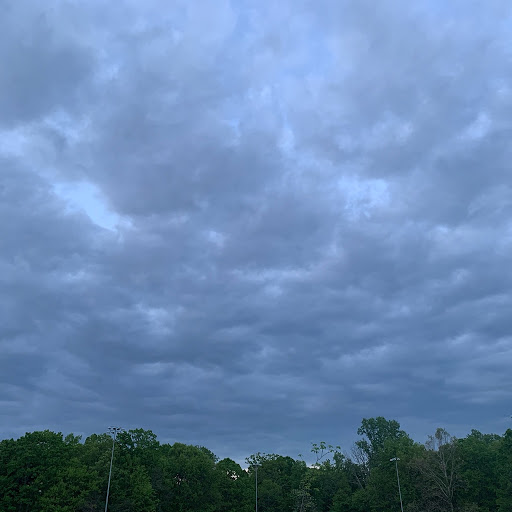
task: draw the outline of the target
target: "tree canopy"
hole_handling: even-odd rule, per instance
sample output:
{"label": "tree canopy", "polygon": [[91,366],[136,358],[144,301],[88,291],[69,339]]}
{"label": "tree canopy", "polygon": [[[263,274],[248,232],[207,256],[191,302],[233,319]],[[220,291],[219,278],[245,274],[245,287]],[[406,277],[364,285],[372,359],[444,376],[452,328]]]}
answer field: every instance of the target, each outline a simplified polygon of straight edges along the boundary
{"label": "tree canopy", "polygon": [[[342,453],[340,447],[322,441],[312,443],[311,452],[315,462],[308,466],[304,460],[276,454],[256,453],[246,457],[246,468],[228,458],[220,459],[206,447],[176,443],[172,444],[160,443],[151,430],[136,429],[120,433],[115,440],[115,453],[108,509],[112,512],[250,512],[255,509],[256,472],[254,464],[258,464],[258,511],[263,512],[384,512],[400,509],[395,457],[400,477],[400,486],[405,512],[510,512],[512,508],[512,430],[507,430],[503,436],[472,431],[465,438],[457,439],[440,427],[422,444],[414,442],[395,420],[378,417],[363,419],[351,454]],[[108,434],[93,434],[83,441],[80,437],[45,430],[26,434],[18,439],[7,439],[0,442],[0,512],[91,512],[104,510],[108,475],[113,440]]]}

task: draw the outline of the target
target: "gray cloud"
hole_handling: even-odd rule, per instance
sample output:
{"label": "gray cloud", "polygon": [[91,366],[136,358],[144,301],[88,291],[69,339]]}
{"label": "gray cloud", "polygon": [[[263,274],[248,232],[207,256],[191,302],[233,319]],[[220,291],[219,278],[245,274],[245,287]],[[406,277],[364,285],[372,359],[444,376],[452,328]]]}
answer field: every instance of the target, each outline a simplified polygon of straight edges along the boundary
{"label": "gray cloud", "polygon": [[72,32],[79,21],[69,16],[64,5],[18,4],[14,2],[6,2],[2,10],[3,14],[0,29],[2,33],[1,57],[4,69],[0,82],[0,121],[4,127],[37,119],[45,116],[58,109],[64,109],[74,113],[76,103],[80,101],[81,93],[94,70],[94,58],[86,43]]}
{"label": "gray cloud", "polygon": [[501,432],[510,401],[510,319],[511,180],[508,172],[511,96],[508,9],[505,1],[441,6],[428,2],[405,8],[393,2],[370,3],[282,3],[278,6],[221,2],[213,9],[202,3],[177,2],[175,7],[126,1],[123,12],[89,3],[55,3],[44,9],[8,2],[1,38],[9,72],[1,78],[0,209],[1,402],[8,419],[3,436],[46,427],[89,434],[116,422],[153,429],[162,439],[204,444],[222,456],[243,457],[255,451],[307,452],[310,442],[322,439],[349,447],[361,418],[380,415],[395,418],[419,441],[440,424],[460,436],[474,428]]}

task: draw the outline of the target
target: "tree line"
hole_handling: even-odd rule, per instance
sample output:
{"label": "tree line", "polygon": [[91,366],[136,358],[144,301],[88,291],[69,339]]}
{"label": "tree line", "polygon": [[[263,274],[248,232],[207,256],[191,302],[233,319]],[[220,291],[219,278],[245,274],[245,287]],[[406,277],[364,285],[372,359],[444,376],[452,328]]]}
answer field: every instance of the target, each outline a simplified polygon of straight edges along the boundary
{"label": "tree line", "polygon": [[[423,445],[413,441],[394,419],[364,418],[358,430],[359,439],[348,454],[325,442],[313,443],[311,449],[315,462],[309,466],[304,460],[276,454],[256,453],[246,458],[246,470],[229,458],[219,460],[212,451],[202,446],[159,443],[155,434],[149,430],[137,429],[119,433],[116,438],[114,466],[108,508],[112,512],[252,512],[255,508],[255,474],[257,470],[259,512],[387,512],[400,510],[397,473],[405,512],[512,512],[512,430],[508,429],[503,436],[472,431],[465,438],[457,439],[440,427]],[[16,440],[8,439],[0,442],[0,512],[92,512],[104,510],[108,475],[113,441],[109,434],[93,434],[82,442],[81,437],[46,431],[30,432]]]}

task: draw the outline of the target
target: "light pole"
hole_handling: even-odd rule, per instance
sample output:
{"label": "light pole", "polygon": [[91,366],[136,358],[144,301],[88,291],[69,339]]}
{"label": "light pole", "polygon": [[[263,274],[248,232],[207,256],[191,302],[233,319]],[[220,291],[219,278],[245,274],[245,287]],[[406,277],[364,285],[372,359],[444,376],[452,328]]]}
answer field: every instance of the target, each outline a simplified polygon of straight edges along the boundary
{"label": "light pole", "polygon": [[123,431],[124,429],[120,427],[116,427],[114,426],[108,429],[109,433],[113,435],[113,440],[111,456],[109,475],[108,481],[107,492],[106,497],[105,512],[107,512],[110,486],[114,453],[115,441],[118,433]]}
{"label": "light pole", "polygon": [[390,459],[391,462],[395,462],[397,477],[398,487],[400,500],[401,512],[403,512],[403,507],[401,491],[399,477],[398,467],[397,463],[400,459],[397,457],[395,457]]}
{"label": "light pole", "polygon": [[262,465],[257,463],[250,466],[253,467],[255,470],[255,512],[258,512],[258,467],[260,467]]}

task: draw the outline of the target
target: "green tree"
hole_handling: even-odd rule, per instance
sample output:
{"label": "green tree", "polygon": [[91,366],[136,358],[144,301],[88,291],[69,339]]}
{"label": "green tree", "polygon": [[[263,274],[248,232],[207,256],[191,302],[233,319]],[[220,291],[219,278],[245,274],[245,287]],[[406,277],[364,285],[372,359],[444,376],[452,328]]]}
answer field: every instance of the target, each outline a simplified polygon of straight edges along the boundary
{"label": "green tree", "polygon": [[160,488],[160,510],[172,510],[178,512],[207,512],[215,510],[220,500],[215,469],[215,460],[200,447],[192,446],[179,443],[171,445],[162,445],[160,462],[163,466],[163,483],[166,489]]}
{"label": "green tree", "polygon": [[294,490],[300,489],[301,482],[307,470],[306,465],[304,461],[297,461],[290,457],[281,456],[276,454],[271,454],[257,453],[247,458],[246,461],[250,468],[249,470],[252,476],[253,470],[251,466],[256,463],[260,464],[258,471],[258,485],[259,509],[262,512],[291,512],[296,502],[296,494]]}
{"label": "green tree", "polygon": [[339,498],[340,497],[336,496],[335,503],[336,508],[332,511],[341,512],[349,511],[358,512],[366,512],[370,509],[370,505],[369,494],[365,488],[357,488],[350,498],[350,504],[348,508],[339,508],[340,504]]}
{"label": "green tree", "polygon": [[296,512],[312,512],[316,511],[316,504],[312,492],[313,470],[308,469],[302,478],[298,488],[292,490],[292,496],[294,500],[293,511]]}
{"label": "green tree", "polygon": [[155,512],[157,508],[157,502],[154,490],[153,490],[150,478],[145,467],[141,465],[135,465],[132,470],[130,476],[130,509],[139,512]]}
{"label": "green tree", "polygon": [[460,471],[461,467],[461,459],[457,440],[442,428],[438,428],[433,436],[430,436],[425,444],[426,451],[423,457],[417,459],[416,466],[422,476],[422,491],[425,510],[441,511],[448,510],[452,512],[456,509],[457,491],[461,488],[462,482]]}
{"label": "green tree", "polygon": [[17,510],[16,497],[19,486],[19,482],[16,473],[16,464],[12,462],[17,460],[17,445],[14,439],[0,441],[0,510],[7,512],[14,512]]}
{"label": "green tree", "polygon": [[365,419],[364,417],[357,433],[364,438],[355,443],[366,455],[370,464],[374,456],[383,449],[385,441],[397,440],[408,435],[402,430],[400,430],[400,424],[395,420],[387,420],[383,417]]}
{"label": "green tree", "polygon": [[[94,511],[104,509],[107,487],[112,445],[112,439],[110,435],[104,433],[102,434],[93,434],[87,438],[81,448],[80,455],[81,462],[87,467],[91,475],[92,481],[90,488],[90,492],[83,508],[87,511]],[[116,449],[114,461],[112,480],[112,493],[115,501],[115,489],[120,488],[118,479],[120,466],[117,462],[119,455],[119,450]],[[111,502],[109,498],[109,509]]]}
{"label": "green tree", "polygon": [[327,445],[324,441],[318,444],[313,443],[311,452],[315,455],[316,461],[313,465],[314,469],[309,471],[309,476],[311,476],[311,491],[318,512],[329,512],[332,510],[338,510],[341,506],[344,511],[348,505],[352,491],[350,483],[351,467],[350,462],[341,452],[340,446]]}
{"label": "green tree", "polygon": [[2,447],[2,451],[7,450],[9,454],[5,465],[2,469],[2,473],[6,494],[3,499],[6,510],[40,512],[42,505],[42,499],[59,480],[60,472],[67,466],[69,459],[69,450],[61,434],[46,430],[26,434],[17,440],[9,442]]}
{"label": "green tree", "polygon": [[501,437],[493,434],[483,434],[475,429],[466,438],[457,440],[461,463],[460,473],[462,482],[460,491],[461,501],[467,508],[472,506],[483,512],[497,512],[497,488],[496,483],[499,479],[498,464],[498,453]]}
{"label": "green tree", "polygon": [[498,476],[497,499],[497,504],[499,512],[512,512],[512,429],[507,429],[498,446],[497,463]]}
{"label": "green tree", "polygon": [[[366,489],[370,508],[376,512],[383,512],[393,509],[397,510],[400,506],[400,499],[396,469],[398,467],[400,482],[400,488],[404,505],[406,506],[417,501],[416,484],[418,474],[413,462],[425,452],[424,448],[412,440],[406,433],[398,437],[387,439],[374,455],[370,477]],[[392,461],[396,456],[400,461]]]}
{"label": "green tree", "polygon": [[254,491],[253,482],[250,478],[249,474],[241,468],[239,464],[229,458],[225,458],[217,463],[215,469],[217,476],[218,488],[220,496],[217,512],[251,512],[254,508]]}
{"label": "green tree", "polygon": [[292,503],[291,494],[287,494],[283,492],[283,488],[278,484],[269,479],[266,479],[258,484],[258,510],[261,512],[277,512],[281,511],[286,512],[291,512]]}
{"label": "green tree", "polygon": [[395,420],[388,420],[380,416],[376,418],[364,418],[357,432],[362,438],[356,442],[352,450],[352,474],[354,481],[360,489],[365,489],[369,481],[372,470],[376,464],[376,461],[386,442],[400,439],[408,435],[400,429],[400,424]]}
{"label": "green tree", "polygon": [[41,512],[75,512],[93,510],[97,510],[97,507],[91,507],[91,498],[94,492],[98,491],[96,475],[91,473],[88,468],[75,458],[71,463],[62,469],[58,474],[58,482],[51,486],[41,499]]}

